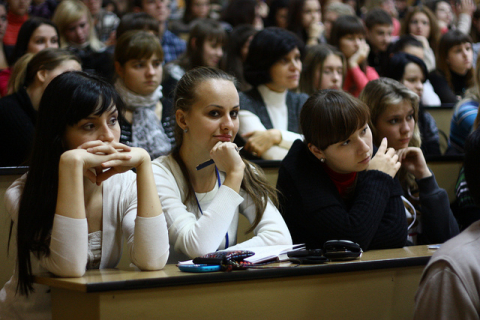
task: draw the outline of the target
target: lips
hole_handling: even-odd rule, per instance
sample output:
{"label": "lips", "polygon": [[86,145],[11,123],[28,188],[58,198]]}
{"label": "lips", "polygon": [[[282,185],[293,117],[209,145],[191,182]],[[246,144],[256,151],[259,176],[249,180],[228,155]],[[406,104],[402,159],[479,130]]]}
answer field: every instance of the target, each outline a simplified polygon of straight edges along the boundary
{"label": "lips", "polygon": [[213,136],[216,138],[220,141],[225,142],[231,142],[232,136],[227,134],[228,135],[219,135]]}
{"label": "lips", "polygon": [[369,157],[368,155],[366,158],[359,162],[359,164],[368,164],[371,159],[370,155]]}

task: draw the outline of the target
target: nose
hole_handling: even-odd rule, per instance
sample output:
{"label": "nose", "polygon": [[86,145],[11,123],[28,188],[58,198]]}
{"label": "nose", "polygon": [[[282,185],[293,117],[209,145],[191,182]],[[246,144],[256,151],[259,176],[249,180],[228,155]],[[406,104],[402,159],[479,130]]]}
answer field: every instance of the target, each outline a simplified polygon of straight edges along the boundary
{"label": "nose", "polygon": [[233,120],[229,114],[224,117],[224,118],[221,125],[222,126],[221,129],[227,131],[231,131],[233,129],[234,125],[234,124]]}
{"label": "nose", "polygon": [[419,90],[423,90],[423,83],[420,81],[419,80],[416,84],[416,88]]}
{"label": "nose", "polygon": [[341,76],[340,72],[336,71],[334,71],[333,74],[333,78],[334,82],[339,82],[341,77]]}
{"label": "nose", "polygon": [[150,62],[147,66],[146,71],[148,76],[149,75],[154,75],[155,73],[155,69],[154,67]]}
{"label": "nose", "polygon": [[360,146],[358,150],[358,154],[363,155],[370,151],[370,147],[368,143],[366,136],[365,138],[360,138]]}
{"label": "nose", "polygon": [[223,49],[220,47],[219,47],[216,52],[217,55],[220,59],[223,55]]}
{"label": "nose", "polygon": [[99,140],[103,142],[112,142],[114,139],[114,135],[111,129],[107,123],[105,123],[99,131],[98,141]]}
{"label": "nose", "polygon": [[54,47],[53,46],[53,45],[51,41],[49,40],[47,41],[46,42],[45,47],[48,48]]}
{"label": "nose", "polygon": [[402,123],[402,124],[400,129],[402,133],[408,133],[410,131],[410,127],[408,121],[406,120],[405,119]]}

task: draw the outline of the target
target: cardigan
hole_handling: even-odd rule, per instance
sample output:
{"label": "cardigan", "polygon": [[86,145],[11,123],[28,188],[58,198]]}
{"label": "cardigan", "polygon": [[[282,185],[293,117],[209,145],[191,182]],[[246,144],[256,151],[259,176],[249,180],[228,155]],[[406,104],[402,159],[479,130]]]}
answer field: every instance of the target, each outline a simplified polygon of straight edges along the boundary
{"label": "cardigan", "polygon": [[[163,268],[168,258],[169,248],[166,223],[164,214],[152,218],[137,217],[137,195],[136,176],[133,172],[129,171],[124,173],[115,175],[103,182],[102,252],[99,269],[114,268],[119,262],[122,254],[123,236],[129,249],[131,261],[142,270],[157,270]],[[79,277],[84,274],[87,262],[88,230],[87,219],[75,219],[55,214],[51,235],[50,256],[38,259],[31,253],[32,270],[33,274],[49,271],[59,276],[68,277]],[[0,292],[0,318],[17,318],[50,319],[51,315],[50,289],[45,285],[33,284],[35,291],[27,297],[19,294],[15,295],[18,278],[16,271]],[[27,173],[10,185],[5,195],[5,202],[6,208],[12,219],[16,224],[20,199],[26,179]]]}
{"label": "cardigan", "polygon": [[10,95],[0,99],[0,148],[4,151],[0,153],[0,167],[11,166],[17,166],[24,165],[30,153],[32,148],[35,130],[35,126],[38,112],[35,110],[25,89],[22,87],[19,91]]}
{"label": "cardigan", "polygon": [[237,245],[237,234],[239,214],[244,215],[252,224],[255,218],[255,207],[253,201],[243,188],[238,193],[223,184],[226,175],[220,171],[221,186],[215,185],[214,189],[209,192],[196,194],[201,210],[197,204],[185,203],[185,179],[178,164],[172,155],[157,158],[152,163],[157,190],[167,222],[171,248],[169,263],[175,263],[193,258],[222,249],[226,249],[226,234],[228,233],[229,250],[245,249],[256,247],[273,245],[292,244],[292,240],[288,229],[278,210],[269,200],[260,222],[253,231],[254,237]]}
{"label": "cardigan", "polygon": [[414,319],[480,319],[480,237],[480,221],[477,221],[459,235],[445,243],[434,254],[429,261],[423,273],[418,290],[415,297],[415,306]]}
{"label": "cardigan", "polygon": [[363,89],[367,84],[368,82],[379,78],[378,74],[373,67],[367,66],[365,74],[358,65],[357,67],[353,68],[348,68],[347,72],[343,86],[343,90],[351,94],[355,97],[358,97]]}
{"label": "cardigan", "polygon": [[320,164],[318,159],[311,153],[304,142],[296,140],[280,166],[277,184],[280,201],[280,210],[291,233],[294,243],[305,243],[310,248],[322,248],[324,243],[329,240],[350,240],[359,244],[363,250],[402,247],[406,244],[407,236],[407,225],[405,209],[401,198],[402,190],[397,180],[382,172],[373,170],[359,172],[354,193],[348,203],[341,198],[334,184]]}

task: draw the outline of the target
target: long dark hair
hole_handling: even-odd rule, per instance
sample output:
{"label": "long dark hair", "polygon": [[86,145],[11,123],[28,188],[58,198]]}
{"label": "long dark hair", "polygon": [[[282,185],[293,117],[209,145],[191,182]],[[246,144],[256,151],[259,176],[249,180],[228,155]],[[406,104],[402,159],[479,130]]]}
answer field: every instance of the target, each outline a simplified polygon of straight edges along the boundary
{"label": "long dark hair", "polygon": [[[243,159],[245,163],[245,172],[241,187],[252,199],[255,205],[256,216],[252,225],[246,233],[250,232],[255,229],[262,217],[269,198],[278,208],[278,200],[275,188],[271,187],[268,183],[260,168],[254,164]],[[214,79],[226,80],[235,83],[234,77],[218,69],[207,67],[200,67],[189,71],[182,77],[175,88],[174,97],[174,103],[175,111],[180,109],[187,113],[196,99],[196,88],[202,82]],[[177,123],[175,129],[175,135],[176,145],[172,153],[173,157],[179,165],[185,179],[186,190],[184,190],[185,198],[184,203],[196,204],[195,195],[190,179],[188,171],[184,162],[180,155],[180,148],[183,142],[183,131]]]}
{"label": "long dark hair", "polygon": [[24,189],[21,197],[18,215],[17,236],[17,258],[18,280],[17,291],[27,296],[33,290],[32,281],[32,268],[30,256],[31,252],[38,257],[49,255],[50,232],[52,228],[58,192],[58,166],[61,155],[67,150],[63,139],[67,126],[71,126],[92,114],[99,115],[115,107],[121,112],[123,111],[123,103],[113,86],[96,76],[81,72],[67,72],[53,79],[46,89],[41,99],[30,167]]}

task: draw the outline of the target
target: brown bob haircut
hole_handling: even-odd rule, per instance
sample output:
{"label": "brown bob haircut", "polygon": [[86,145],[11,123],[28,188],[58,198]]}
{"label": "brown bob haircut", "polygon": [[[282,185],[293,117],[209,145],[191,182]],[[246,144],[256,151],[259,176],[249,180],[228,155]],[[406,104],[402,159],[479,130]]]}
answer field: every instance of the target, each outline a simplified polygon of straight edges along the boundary
{"label": "brown bob haircut", "polygon": [[327,89],[329,90],[322,90],[314,94],[307,100],[302,108],[300,115],[300,122],[301,130],[304,136],[304,142],[308,145],[310,143],[321,150],[325,150],[331,145],[347,140],[353,133],[367,124],[370,116],[369,109],[363,102],[347,93],[342,91]]}

